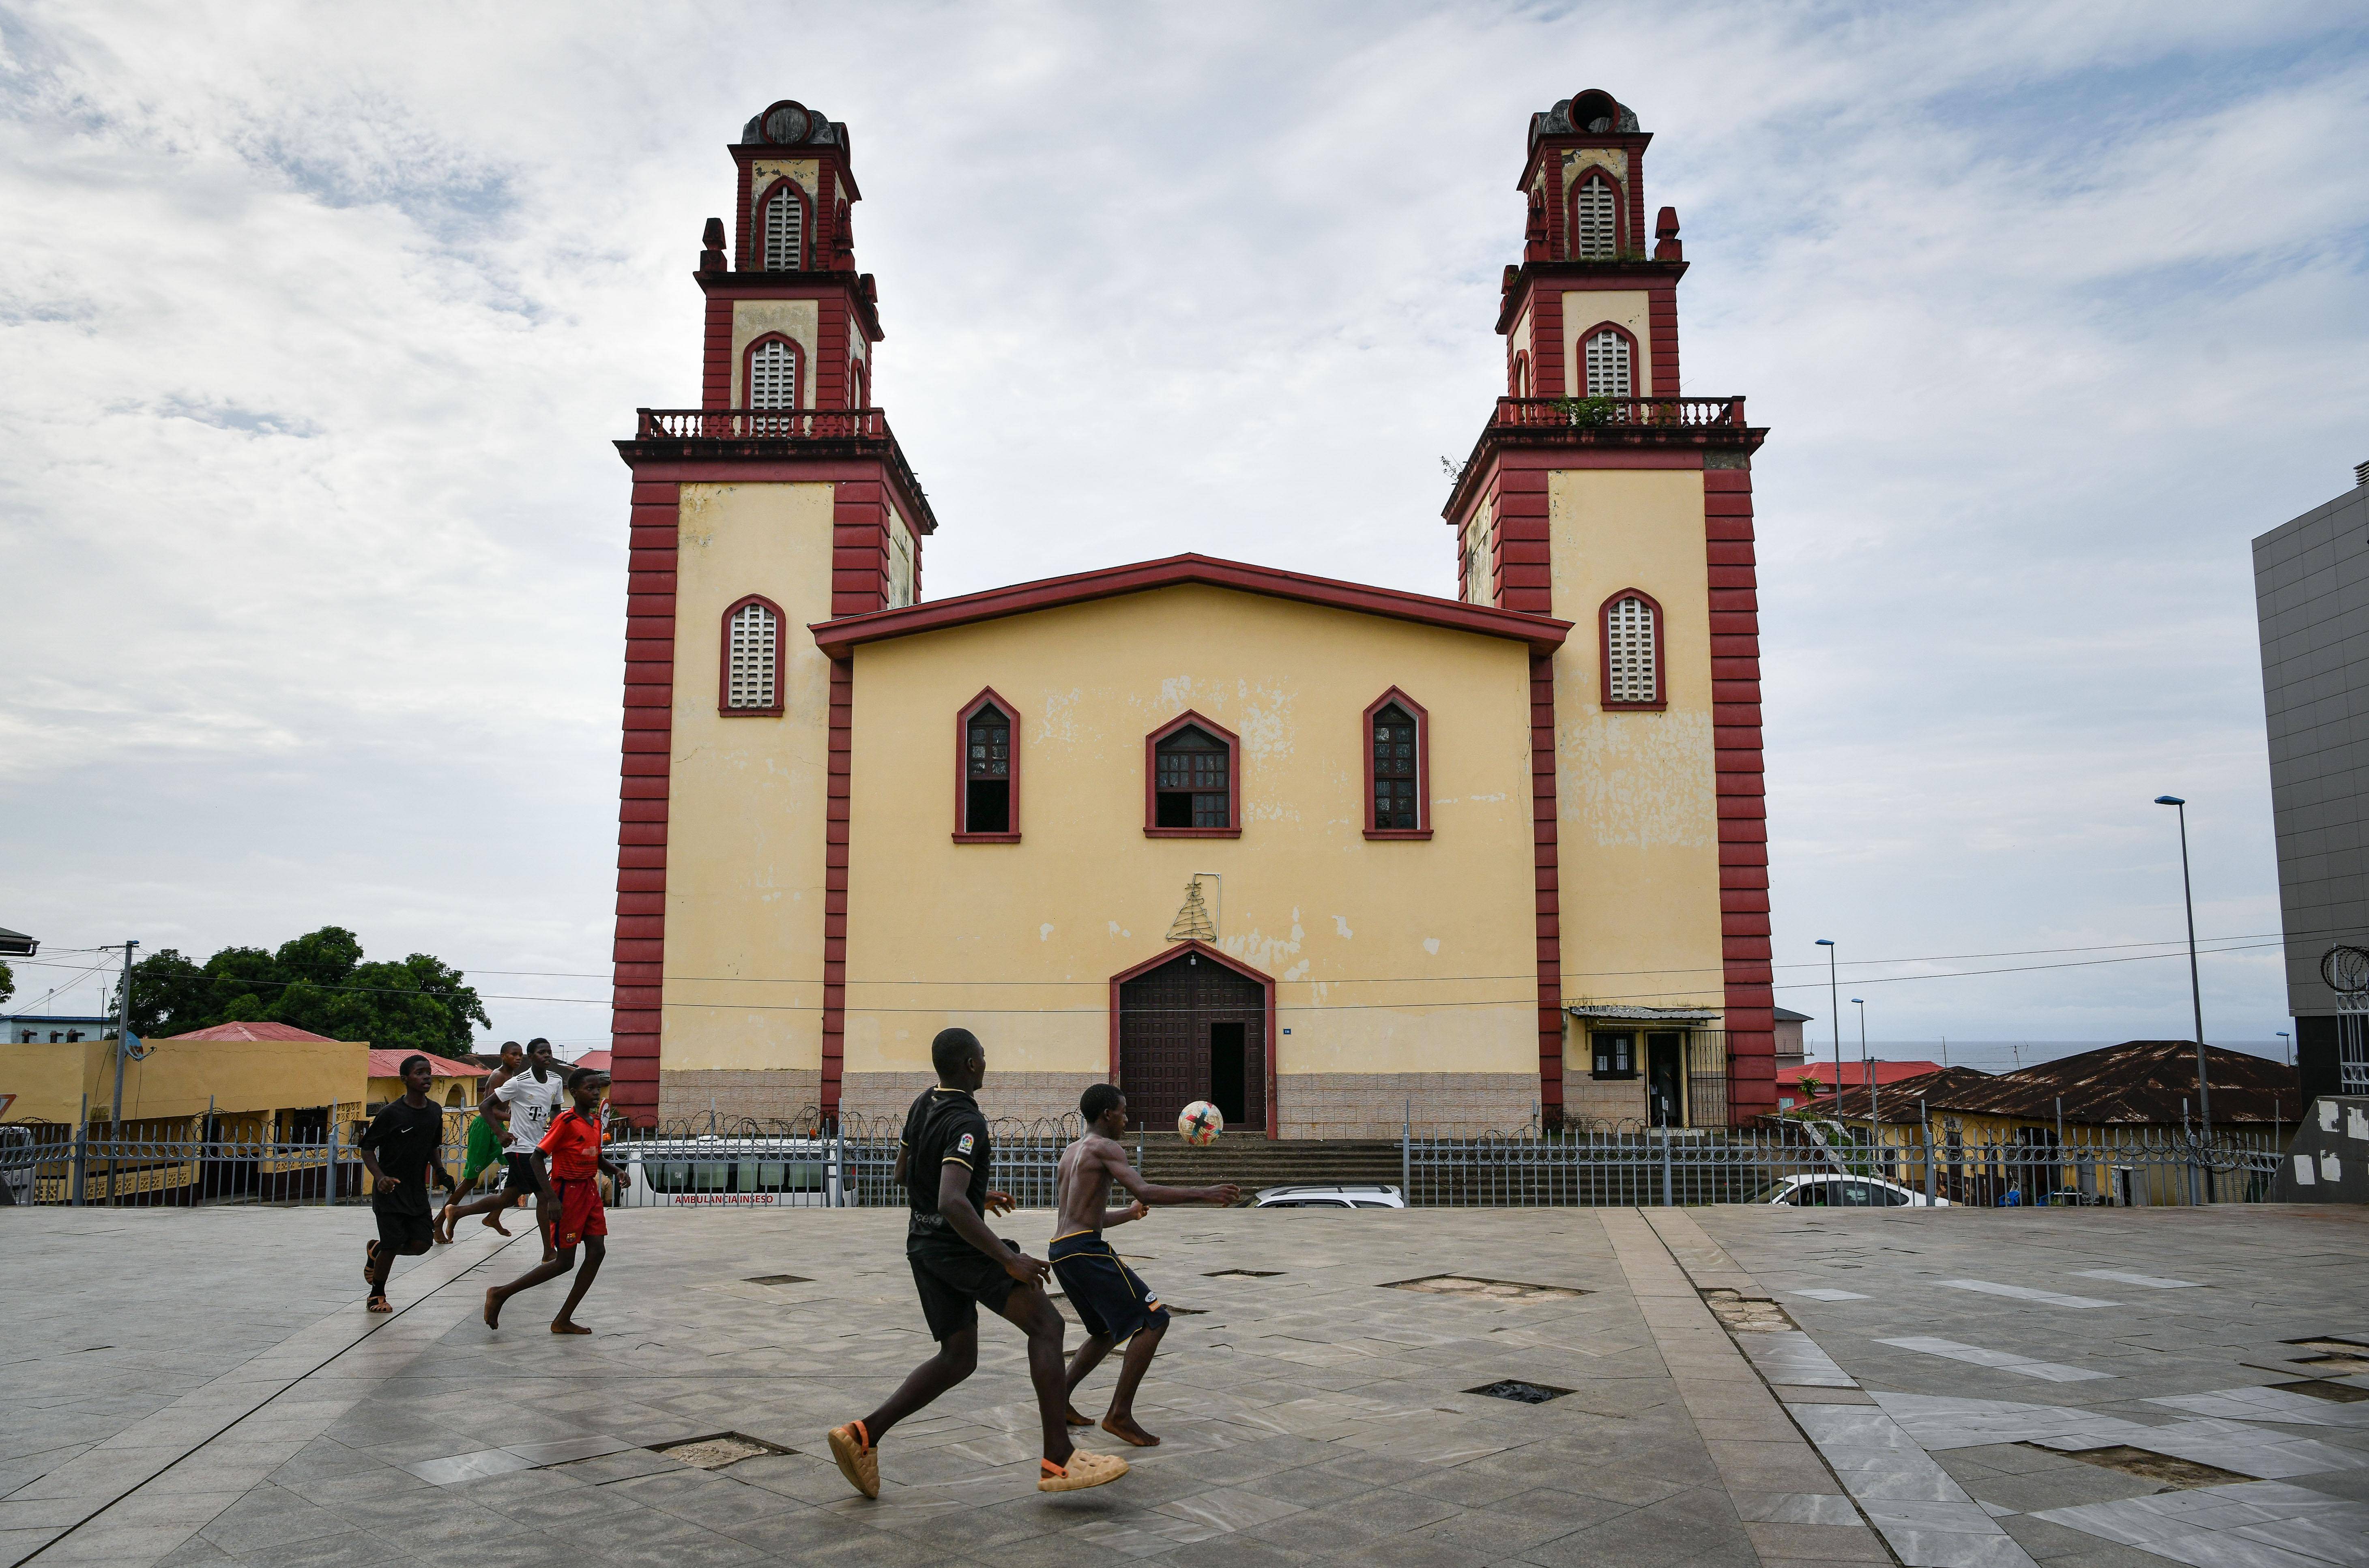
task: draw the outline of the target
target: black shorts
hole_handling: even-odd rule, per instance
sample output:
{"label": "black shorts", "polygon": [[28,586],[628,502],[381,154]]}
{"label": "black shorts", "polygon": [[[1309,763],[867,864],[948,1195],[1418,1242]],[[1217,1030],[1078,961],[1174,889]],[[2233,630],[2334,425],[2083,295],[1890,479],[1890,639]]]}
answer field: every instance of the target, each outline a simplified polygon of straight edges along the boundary
{"label": "black shorts", "polygon": [[1082,1230],[1055,1240],[1047,1253],[1055,1274],[1089,1335],[1123,1343],[1147,1326],[1166,1326],[1171,1315],[1141,1279],[1120,1259],[1101,1234]]}
{"label": "black shorts", "polygon": [[434,1237],[434,1223],[430,1214],[404,1212],[373,1205],[381,1250],[401,1253],[429,1251]]}
{"label": "black shorts", "polygon": [[539,1192],[532,1154],[513,1154],[507,1155],[505,1162],[504,1191],[509,1194],[532,1196]]}
{"label": "black shorts", "polygon": [[[909,1233],[907,1253],[931,1336],[939,1343],[977,1324],[978,1304],[999,1313],[1018,1284],[1001,1265],[951,1231],[944,1236]],[[1003,1243],[1017,1253],[1017,1244],[1007,1241]]]}

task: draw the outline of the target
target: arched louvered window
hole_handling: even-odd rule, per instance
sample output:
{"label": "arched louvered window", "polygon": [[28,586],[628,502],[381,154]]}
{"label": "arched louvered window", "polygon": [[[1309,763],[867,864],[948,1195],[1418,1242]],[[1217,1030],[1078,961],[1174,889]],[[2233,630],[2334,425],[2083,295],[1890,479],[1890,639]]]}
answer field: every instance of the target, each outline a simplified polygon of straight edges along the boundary
{"label": "arched louvered window", "polygon": [[1231,732],[1189,711],[1147,738],[1147,834],[1153,836],[1239,836],[1239,739]]}
{"label": "arched louvered window", "polygon": [[1599,174],[1591,174],[1579,187],[1573,199],[1571,247],[1574,258],[1585,259],[1612,259],[1618,256],[1617,195],[1611,182]]}
{"label": "arched louvered window", "polygon": [[795,408],[800,406],[799,358],[795,345],[780,338],[770,338],[754,345],[750,351],[747,368],[747,406],[752,408]]}
{"label": "arched louvered window", "polygon": [[1626,397],[1633,395],[1632,365],[1632,348],[1630,338],[1620,331],[1608,326],[1590,335],[1584,346],[1586,395],[1591,397]]}
{"label": "arched louvered window", "polygon": [[1427,768],[1427,713],[1395,686],[1368,706],[1364,715],[1364,742],[1368,773],[1366,833],[1370,838],[1429,838],[1425,801]]}
{"label": "arched louvered window", "polygon": [[805,205],[800,192],[786,181],[777,187],[766,201],[761,223],[763,270],[803,270],[806,246]]}
{"label": "arched louvered window", "polygon": [[761,597],[750,596],[731,606],[724,617],[721,682],[719,709],[726,716],[779,715],[783,710],[782,678],[782,614],[778,608]]}
{"label": "arched louvered window", "polygon": [[1665,705],[1663,688],[1662,617],[1658,603],[1639,590],[1625,590],[1608,601],[1602,611],[1603,704],[1608,707],[1658,708]]}

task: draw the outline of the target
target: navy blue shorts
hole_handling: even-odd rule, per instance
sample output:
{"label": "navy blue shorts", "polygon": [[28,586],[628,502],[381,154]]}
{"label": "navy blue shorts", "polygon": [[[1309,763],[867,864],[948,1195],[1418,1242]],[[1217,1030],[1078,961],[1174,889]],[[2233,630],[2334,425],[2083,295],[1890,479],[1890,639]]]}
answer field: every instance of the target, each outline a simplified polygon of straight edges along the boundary
{"label": "navy blue shorts", "polygon": [[1118,1256],[1100,1234],[1082,1230],[1057,1239],[1048,1249],[1047,1258],[1088,1334],[1122,1343],[1147,1326],[1165,1327],[1171,1316],[1146,1285]]}

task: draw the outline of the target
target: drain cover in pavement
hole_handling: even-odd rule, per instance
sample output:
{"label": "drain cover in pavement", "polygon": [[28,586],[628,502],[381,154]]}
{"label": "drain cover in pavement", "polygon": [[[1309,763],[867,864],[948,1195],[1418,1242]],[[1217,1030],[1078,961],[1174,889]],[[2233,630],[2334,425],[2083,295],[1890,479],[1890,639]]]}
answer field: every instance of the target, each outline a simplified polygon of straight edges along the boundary
{"label": "drain cover in pavement", "polygon": [[661,1446],[653,1449],[701,1469],[715,1471],[760,1454],[786,1455],[796,1451],[738,1433],[727,1432]]}
{"label": "drain cover in pavement", "polygon": [[812,1282],[807,1277],[786,1274],[778,1274],[758,1276],[750,1276],[745,1282],[769,1286],[783,1286]]}
{"label": "drain cover in pavement", "polygon": [[2271,1385],[2275,1388],[2334,1402],[2352,1402],[2369,1401],[2369,1390],[2350,1384],[2325,1379],[2312,1379]]}
{"label": "drain cover in pavement", "polygon": [[1217,1278],[1260,1278],[1279,1276],[1281,1271],[1271,1271],[1234,1268],[1206,1273],[1205,1277]]}
{"label": "drain cover in pavement", "polygon": [[2302,1350],[2319,1352],[2315,1355],[2297,1355],[2288,1359],[2299,1364],[2307,1364],[2333,1378],[2369,1372],[2369,1347],[2331,1337],[2284,1342]]}
{"label": "drain cover in pavement", "polygon": [[[2183,1488],[2215,1486],[2245,1482],[2249,1477],[2202,1463],[2129,1446],[2112,1447],[2068,1452],[2066,1456],[2087,1463]],[[2025,1447],[2040,1448],[2032,1444],[2020,1444]],[[2040,1448],[2043,1452],[2060,1451]]]}
{"label": "drain cover in pavement", "polygon": [[1529,1404],[1542,1404],[1573,1391],[1569,1390],[1516,1379],[1505,1379],[1464,1391],[1469,1393]]}
{"label": "drain cover in pavement", "polygon": [[1590,1292],[1579,1288],[1539,1285],[1457,1275],[1442,1275],[1389,1283],[1384,1288],[1498,1301],[1540,1301],[1575,1299]]}

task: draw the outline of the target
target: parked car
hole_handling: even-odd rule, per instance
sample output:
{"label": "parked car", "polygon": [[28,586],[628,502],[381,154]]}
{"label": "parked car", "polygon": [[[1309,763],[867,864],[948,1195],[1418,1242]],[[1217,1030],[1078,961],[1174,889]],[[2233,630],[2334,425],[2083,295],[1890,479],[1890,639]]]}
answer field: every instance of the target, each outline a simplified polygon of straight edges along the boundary
{"label": "parked car", "polygon": [[1259,1208],[1292,1207],[1341,1208],[1405,1208],[1407,1205],[1399,1188],[1385,1185],[1286,1185],[1262,1189],[1255,1196],[1253,1207]]}
{"label": "parked car", "polygon": [[0,1204],[25,1205],[31,1203],[35,1185],[36,1142],[34,1134],[29,1126],[0,1126]]}
{"label": "parked car", "polygon": [[1757,1203],[1802,1207],[1869,1207],[1906,1206],[1951,1206],[1947,1198],[1928,1197],[1915,1189],[1880,1178],[1822,1173],[1786,1176],[1759,1190],[1751,1200]]}

